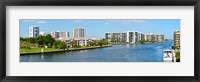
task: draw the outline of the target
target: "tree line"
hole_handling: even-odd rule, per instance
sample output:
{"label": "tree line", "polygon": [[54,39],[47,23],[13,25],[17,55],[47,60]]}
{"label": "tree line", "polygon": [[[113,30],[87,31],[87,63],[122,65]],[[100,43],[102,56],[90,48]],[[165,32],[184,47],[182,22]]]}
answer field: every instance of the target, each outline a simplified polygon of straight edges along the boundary
{"label": "tree line", "polygon": [[67,48],[66,43],[62,41],[56,40],[50,35],[45,35],[47,36],[41,36],[33,38],[34,37],[28,38],[24,38],[20,37],[20,48],[28,48],[26,49],[35,48],[41,47],[52,48],[56,48],[63,49]]}
{"label": "tree line", "polygon": [[[66,43],[66,42],[58,40],[57,40],[50,35],[45,35],[47,36],[41,36],[33,38],[33,37],[28,38],[24,38],[20,37],[20,48],[24,48],[28,49],[35,48],[44,47],[49,48],[64,49],[68,48],[67,44]],[[84,46],[99,46],[108,45],[108,41],[104,39],[100,40],[96,40],[90,41]],[[76,48],[81,47],[78,43],[77,41],[73,40],[68,43],[70,46],[70,47],[74,47]]]}

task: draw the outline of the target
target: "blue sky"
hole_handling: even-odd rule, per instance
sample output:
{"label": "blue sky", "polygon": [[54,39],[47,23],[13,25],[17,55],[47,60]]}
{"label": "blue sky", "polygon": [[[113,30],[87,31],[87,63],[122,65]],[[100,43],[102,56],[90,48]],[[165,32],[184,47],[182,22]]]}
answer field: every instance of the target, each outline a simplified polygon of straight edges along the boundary
{"label": "blue sky", "polygon": [[99,38],[104,38],[105,36],[105,32],[119,32],[132,31],[136,31],[141,32],[146,34],[150,33],[155,34],[164,34],[165,36],[165,38],[173,38],[173,32],[176,30],[180,30],[180,20],[116,20],[118,19],[112,20],[76,20],[72,19],[68,20],[69,19],[64,20],[62,19],[54,20],[56,19],[48,20],[43,20],[33,19],[35,20],[29,19],[20,19],[20,36],[23,37],[28,37],[28,32],[29,26],[33,26],[34,25],[39,27],[40,31],[40,32],[44,32],[49,33],[53,31],[70,32],[70,38],[72,35],[72,29],[76,27],[82,27],[85,29],[87,38],[94,38],[92,37]]}

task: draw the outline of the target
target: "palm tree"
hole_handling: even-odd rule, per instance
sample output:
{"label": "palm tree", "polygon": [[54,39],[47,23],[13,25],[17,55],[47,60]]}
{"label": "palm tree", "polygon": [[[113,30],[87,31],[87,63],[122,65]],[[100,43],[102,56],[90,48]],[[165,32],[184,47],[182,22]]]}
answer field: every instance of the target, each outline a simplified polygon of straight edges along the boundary
{"label": "palm tree", "polygon": [[78,46],[76,41],[71,41],[70,44],[72,47],[77,47]]}

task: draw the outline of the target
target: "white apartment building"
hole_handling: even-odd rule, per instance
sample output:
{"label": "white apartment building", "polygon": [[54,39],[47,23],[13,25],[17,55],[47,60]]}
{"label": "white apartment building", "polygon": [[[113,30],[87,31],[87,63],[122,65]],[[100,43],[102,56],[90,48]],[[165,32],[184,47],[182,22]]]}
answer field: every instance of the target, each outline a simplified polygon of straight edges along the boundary
{"label": "white apartment building", "polygon": [[39,27],[33,26],[29,26],[29,37],[38,37],[39,35]]}

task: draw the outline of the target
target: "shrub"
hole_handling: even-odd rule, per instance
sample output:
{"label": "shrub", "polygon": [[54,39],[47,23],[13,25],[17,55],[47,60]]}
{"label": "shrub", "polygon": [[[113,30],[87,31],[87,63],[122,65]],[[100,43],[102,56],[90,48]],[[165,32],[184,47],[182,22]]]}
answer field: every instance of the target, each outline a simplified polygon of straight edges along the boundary
{"label": "shrub", "polygon": [[176,58],[176,62],[180,62],[180,51],[177,51],[175,56]]}

